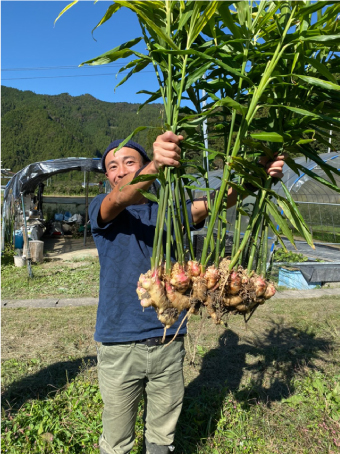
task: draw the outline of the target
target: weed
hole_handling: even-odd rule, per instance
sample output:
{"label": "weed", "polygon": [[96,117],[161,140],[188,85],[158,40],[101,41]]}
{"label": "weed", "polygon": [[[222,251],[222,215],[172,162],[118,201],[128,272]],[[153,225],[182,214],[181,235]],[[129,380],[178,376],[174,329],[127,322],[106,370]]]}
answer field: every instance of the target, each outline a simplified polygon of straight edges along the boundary
{"label": "weed", "polygon": [[23,298],[27,299],[48,297],[49,298],[60,295],[73,297],[80,296],[87,297],[89,296],[94,297],[98,296],[99,282],[99,262],[97,258],[89,260],[76,260],[78,266],[74,266],[74,261],[59,263],[53,263],[33,264],[32,267],[34,278],[30,279],[27,274],[27,270],[25,267],[21,268],[16,267],[7,261],[1,266],[2,278],[2,297],[13,299]]}
{"label": "weed", "polygon": [[[259,309],[246,327],[240,317],[229,317],[228,328],[212,325],[210,320],[202,321],[199,316],[192,316],[189,329],[193,333],[200,332],[195,367],[189,365],[190,354],[185,362],[184,372],[186,387],[183,409],[176,431],[175,445],[177,454],[306,454],[339,453],[340,392],[339,383],[339,336],[340,322],[339,297],[325,297],[321,305],[319,300],[278,300]],[[101,432],[101,420],[102,404],[96,376],[96,347],[93,337],[96,307],[65,307],[44,309],[3,309],[2,320],[2,451],[13,454],[64,453],[98,453],[98,438]],[[136,441],[132,454],[142,454],[143,424],[143,402],[140,403],[136,425]]]}
{"label": "weed", "polygon": [[288,262],[286,263],[303,262],[308,260],[308,258],[307,257],[300,253],[295,253],[290,251],[286,251],[282,248],[280,248],[275,251],[274,256],[274,261],[277,262]]}

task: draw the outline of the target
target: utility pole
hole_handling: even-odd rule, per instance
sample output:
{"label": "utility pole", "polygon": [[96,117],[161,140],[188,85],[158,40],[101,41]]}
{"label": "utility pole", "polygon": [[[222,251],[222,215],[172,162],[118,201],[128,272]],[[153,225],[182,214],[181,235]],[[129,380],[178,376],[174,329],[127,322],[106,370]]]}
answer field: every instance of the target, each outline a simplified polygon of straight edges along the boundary
{"label": "utility pole", "polygon": [[[328,141],[330,145],[331,145],[332,136],[331,138],[332,134],[332,130],[330,130],[330,134],[329,141]],[[327,152],[330,153],[331,152],[331,148],[329,145],[328,150]]]}
{"label": "utility pole", "polygon": [[[203,122],[203,131],[204,145],[207,150],[208,147],[208,131],[207,120],[206,118]],[[207,173],[207,176],[209,180],[209,166],[208,151],[204,149],[203,156],[203,165]],[[202,104],[202,111],[204,111],[206,106],[206,99],[203,99]],[[203,88],[202,93],[202,98],[206,97],[206,92]],[[206,75],[204,73],[203,77],[204,81],[206,79]]]}

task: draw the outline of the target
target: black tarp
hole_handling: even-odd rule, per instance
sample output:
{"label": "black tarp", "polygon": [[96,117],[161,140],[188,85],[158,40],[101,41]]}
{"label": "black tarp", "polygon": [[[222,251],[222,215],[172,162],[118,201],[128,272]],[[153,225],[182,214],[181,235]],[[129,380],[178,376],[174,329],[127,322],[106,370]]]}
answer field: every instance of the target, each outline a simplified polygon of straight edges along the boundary
{"label": "black tarp", "polygon": [[6,186],[4,193],[4,202],[10,194],[14,199],[18,199],[21,193],[25,194],[33,192],[37,188],[40,183],[57,174],[63,173],[75,170],[82,171],[92,171],[102,173],[101,160],[100,158],[62,158],[64,159],[59,159],[44,161],[33,163],[16,173]]}
{"label": "black tarp", "polygon": [[335,263],[328,264],[324,263],[320,264],[310,264],[302,265],[300,264],[299,268],[302,274],[308,283],[319,282],[340,282],[340,264],[333,264]]}

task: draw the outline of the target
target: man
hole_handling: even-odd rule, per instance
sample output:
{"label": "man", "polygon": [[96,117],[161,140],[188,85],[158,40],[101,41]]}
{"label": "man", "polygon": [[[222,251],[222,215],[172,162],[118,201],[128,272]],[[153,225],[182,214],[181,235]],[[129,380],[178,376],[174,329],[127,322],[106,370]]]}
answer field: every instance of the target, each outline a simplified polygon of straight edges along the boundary
{"label": "man", "polygon": [[[137,296],[136,289],[139,276],[150,268],[150,263],[158,206],[144,198],[137,189],[149,190],[152,181],[128,185],[138,174],[157,174],[160,168],[168,166],[179,167],[181,151],[179,144],[183,137],[169,131],[157,137],[153,147],[153,160],[149,159],[144,149],[137,143],[130,141],[116,153],[115,150],[123,140],[118,140],[111,143],[102,157],[102,165],[112,189],[110,193],[97,196],[92,202],[89,209],[92,232],[98,250],[101,268],[99,302],[96,325],[95,340],[101,343],[98,349],[98,373],[100,389],[104,403],[103,420],[103,433],[99,442],[101,454],[125,454],[131,451],[134,441],[134,429],[138,404],[143,394],[145,401],[145,442],[147,454],[167,454],[174,449],[172,445],[176,424],[181,410],[184,392],[183,374],[184,338],[186,327],[182,327],[175,341],[167,347],[162,343],[163,328],[152,307],[142,309]],[[205,199],[188,202],[187,208],[190,222],[193,228],[200,225],[208,215]],[[282,178],[283,157],[279,156],[275,161],[267,164],[267,173],[273,177]],[[165,344],[174,336],[181,318],[167,332]],[[228,207],[236,204],[237,194],[232,188],[228,195]]]}

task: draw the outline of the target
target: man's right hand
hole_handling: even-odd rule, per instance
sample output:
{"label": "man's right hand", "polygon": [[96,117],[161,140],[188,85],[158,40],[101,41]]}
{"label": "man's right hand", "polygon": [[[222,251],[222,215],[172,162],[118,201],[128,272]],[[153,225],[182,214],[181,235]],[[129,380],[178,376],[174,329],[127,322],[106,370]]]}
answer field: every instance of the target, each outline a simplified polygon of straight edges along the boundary
{"label": "man's right hand", "polygon": [[184,138],[182,135],[177,135],[170,131],[168,131],[163,134],[157,137],[157,138],[153,145],[153,162],[157,172],[158,172],[159,168],[162,168],[166,166],[178,167],[180,166],[181,152],[179,145]]}

